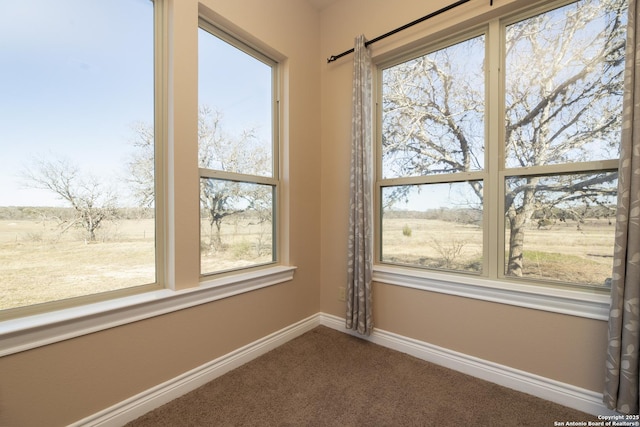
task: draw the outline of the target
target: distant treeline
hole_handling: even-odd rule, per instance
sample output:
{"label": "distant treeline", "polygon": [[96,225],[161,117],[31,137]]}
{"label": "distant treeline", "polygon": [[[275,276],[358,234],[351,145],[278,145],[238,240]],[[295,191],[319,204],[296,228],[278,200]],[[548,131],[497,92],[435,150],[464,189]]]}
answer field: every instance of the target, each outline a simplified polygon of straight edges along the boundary
{"label": "distant treeline", "polygon": [[[0,206],[0,220],[68,220],[72,219],[76,216],[76,212],[73,208],[63,207],[40,207],[12,206],[4,207]],[[139,219],[150,219],[154,218],[154,208],[128,207],[126,208],[118,208],[115,210],[116,214],[116,219],[128,220]]]}
{"label": "distant treeline", "polygon": [[407,210],[388,210],[384,212],[384,217],[390,219],[419,219],[436,220],[468,224],[480,224],[482,220],[482,211],[479,209],[462,209],[441,208],[437,209],[431,209],[423,211]]}
{"label": "distant treeline", "polygon": [[[466,224],[480,224],[482,220],[482,212],[480,209],[462,208],[458,209],[452,208],[441,208],[422,211],[408,210],[386,210],[384,213],[384,218],[393,219],[419,219],[436,220]],[[582,205],[570,209],[552,208],[547,207],[540,209],[536,209],[531,216],[531,220],[549,220],[562,222],[571,220],[579,222],[588,219],[611,219],[615,217],[616,207],[605,205]]]}

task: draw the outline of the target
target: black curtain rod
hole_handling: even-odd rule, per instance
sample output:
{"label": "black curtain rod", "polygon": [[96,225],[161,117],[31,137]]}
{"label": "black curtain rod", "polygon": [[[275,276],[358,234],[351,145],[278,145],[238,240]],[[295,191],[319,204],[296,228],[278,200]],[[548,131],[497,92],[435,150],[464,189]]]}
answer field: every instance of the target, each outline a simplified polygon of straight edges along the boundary
{"label": "black curtain rod", "polygon": [[[459,0],[459,1],[438,10],[411,22],[373,39],[365,42],[365,47],[394,34],[395,34],[408,28],[438,15],[470,1],[471,0]],[[351,49],[337,55],[332,55],[327,59],[327,63],[330,63],[342,57],[354,52],[354,48]],[[493,0],[490,0],[490,5],[493,5]]]}

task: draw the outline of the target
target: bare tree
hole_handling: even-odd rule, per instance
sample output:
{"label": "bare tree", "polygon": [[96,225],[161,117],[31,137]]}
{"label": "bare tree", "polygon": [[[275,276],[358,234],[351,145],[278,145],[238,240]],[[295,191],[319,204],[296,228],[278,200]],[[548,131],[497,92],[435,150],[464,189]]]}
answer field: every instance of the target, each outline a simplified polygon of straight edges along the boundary
{"label": "bare tree", "polygon": [[[507,35],[508,64],[506,88],[505,135],[507,165],[513,167],[537,166],[557,163],[586,161],[594,159],[592,151],[598,149],[604,158],[617,158],[620,124],[625,42],[624,31],[625,2],[620,0],[604,0],[600,2],[588,1],[562,15],[562,19],[553,20],[549,15],[542,15],[509,27]],[[569,200],[605,199],[616,194],[611,184],[617,177],[616,172],[599,174],[561,175],[553,178],[529,177],[522,180],[507,180],[506,217],[510,229],[507,274],[522,276],[524,227],[537,209],[550,209]],[[587,24],[595,19],[606,20],[605,30],[599,32],[588,31]],[[528,67],[529,61],[517,59],[523,54],[545,63],[545,67],[534,67],[535,73]]]}
{"label": "bare tree", "polygon": [[[617,157],[624,58],[626,4],[624,0],[583,0],[579,7],[569,5],[563,14],[546,13],[509,26],[506,33],[506,64],[504,132],[506,168],[530,167]],[[481,170],[484,166],[484,85],[482,52],[483,38],[477,38],[391,68],[384,76],[383,167],[390,176],[411,176]],[[536,211],[553,212],[578,201],[606,206],[615,195],[616,172],[606,173],[582,173],[539,176],[512,177],[506,180],[505,217],[509,232],[507,274],[521,276],[525,227]],[[479,206],[482,202],[482,182],[469,182]],[[409,186],[399,187],[393,195],[397,200],[406,196]],[[594,31],[591,24],[597,20],[605,23],[603,30]],[[531,61],[545,66],[534,66]]]}
{"label": "bare tree", "polygon": [[116,218],[117,214],[116,204],[117,200],[115,193],[105,187],[95,176],[82,174],[78,166],[66,159],[55,158],[51,159],[40,158],[32,160],[32,165],[24,169],[22,174],[28,186],[51,191],[73,208],[75,213],[74,218],[62,229],[65,231],[74,225],[80,225],[87,234],[87,239],[92,242],[96,241],[96,231],[102,226],[104,221]]}
{"label": "bare tree", "polygon": [[141,207],[148,208],[153,207],[155,202],[155,148],[154,129],[149,125],[142,122],[137,122],[132,127],[134,137],[131,142],[135,149],[131,155],[126,165],[127,180],[131,188],[134,197]]}
{"label": "bare tree", "polygon": [[[261,144],[257,143],[256,129],[251,128],[243,130],[239,135],[231,135],[224,130],[222,113],[207,106],[199,107],[198,124],[199,167],[213,170],[248,174],[267,175],[269,171],[269,156]],[[226,179],[207,178],[200,181],[200,195],[201,207],[209,222],[210,247],[217,249],[222,248],[221,227],[226,218],[251,210],[258,214],[258,221],[271,221],[271,189],[261,185],[251,185]],[[134,125],[134,138],[131,142],[136,149],[127,164],[128,180],[139,203],[143,206],[150,207],[154,199],[154,133],[151,127],[141,122]]]}
{"label": "bare tree", "polygon": [[[269,156],[262,145],[258,143],[255,129],[245,129],[237,136],[226,133],[222,125],[223,117],[221,112],[212,110],[209,106],[200,106],[199,113],[198,140],[199,144],[199,166],[208,169],[254,175],[268,175]],[[209,220],[210,230],[210,247],[218,249],[222,248],[221,229],[224,219],[250,210],[257,212],[259,221],[271,220],[271,188],[263,185],[250,184],[223,179],[207,178],[201,180],[200,191],[201,206],[205,210]]]}

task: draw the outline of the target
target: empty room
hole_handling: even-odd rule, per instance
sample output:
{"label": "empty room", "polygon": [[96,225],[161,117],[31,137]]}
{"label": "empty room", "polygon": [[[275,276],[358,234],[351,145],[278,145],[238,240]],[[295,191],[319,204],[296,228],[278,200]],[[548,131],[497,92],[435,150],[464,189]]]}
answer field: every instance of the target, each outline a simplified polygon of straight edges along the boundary
{"label": "empty room", "polygon": [[640,146],[636,110],[636,0],[396,0],[9,0],[0,2],[0,296],[0,426],[247,425],[638,425],[640,262]]}

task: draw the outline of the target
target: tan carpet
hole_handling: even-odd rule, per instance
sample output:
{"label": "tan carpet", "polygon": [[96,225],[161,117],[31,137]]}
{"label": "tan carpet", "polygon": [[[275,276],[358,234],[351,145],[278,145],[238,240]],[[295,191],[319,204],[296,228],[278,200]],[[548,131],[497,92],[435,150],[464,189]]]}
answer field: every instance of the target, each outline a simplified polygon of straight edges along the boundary
{"label": "tan carpet", "polygon": [[179,398],[131,422],[130,426],[420,426],[554,426],[554,422],[581,421],[596,421],[596,417],[465,375],[321,326]]}

